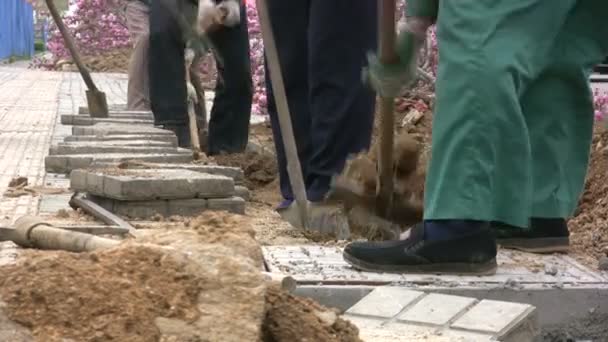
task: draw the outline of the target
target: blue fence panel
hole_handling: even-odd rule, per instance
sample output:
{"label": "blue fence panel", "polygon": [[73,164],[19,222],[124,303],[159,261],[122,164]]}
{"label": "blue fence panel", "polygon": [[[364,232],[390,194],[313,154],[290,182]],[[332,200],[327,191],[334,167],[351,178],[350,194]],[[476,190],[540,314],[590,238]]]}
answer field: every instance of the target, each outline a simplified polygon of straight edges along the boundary
{"label": "blue fence panel", "polygon": [[0,59],[4,59],[13,56],[34,56],[34,35],[33,8],[23,0],[0,0]]}

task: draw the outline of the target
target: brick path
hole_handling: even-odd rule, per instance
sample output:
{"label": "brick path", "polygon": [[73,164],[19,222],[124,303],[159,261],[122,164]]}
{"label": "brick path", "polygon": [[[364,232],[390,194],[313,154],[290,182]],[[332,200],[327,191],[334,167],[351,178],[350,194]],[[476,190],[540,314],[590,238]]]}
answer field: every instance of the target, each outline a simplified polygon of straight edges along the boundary
{"label": "brick path", "polygon": [[[60,182],[47,178],[44,169],[44,158],[52,141],[60,140],[70,132],[70,127],[60,125],[59,120],[60,114],[69,114],[77,112],[78,106],[85,105],[84,85],[77,73],[61,73],[0,66],[0,192],[4,194],[10,180],[19,176],[28,177],[29,184],[35,186],[57,186]],[[37,213],[39,196],[22,196],[17,198],[1,197],[0,202],[0,224],[10,224],[21,215]],[[126,103],[126,76],[118,74],[99,74],[93,76],[99,87],[106,93],[109,103]]]}

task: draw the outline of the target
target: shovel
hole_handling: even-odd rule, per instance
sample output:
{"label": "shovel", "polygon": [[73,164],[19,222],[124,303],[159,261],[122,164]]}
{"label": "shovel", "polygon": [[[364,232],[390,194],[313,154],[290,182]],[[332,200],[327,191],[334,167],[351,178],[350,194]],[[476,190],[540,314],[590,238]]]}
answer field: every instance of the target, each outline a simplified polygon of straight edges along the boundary
{"label": "shovel", "polygon": [[107,118],[109,115],[109,111],[106,96],[104,92],[99,91],[94,83],[88,70],[85,66],[76,47],[55,6],[53,0],[45,0],[45,1],[54,21],[57,26],[74,61],[87,87],[86,96],[90,117]]}

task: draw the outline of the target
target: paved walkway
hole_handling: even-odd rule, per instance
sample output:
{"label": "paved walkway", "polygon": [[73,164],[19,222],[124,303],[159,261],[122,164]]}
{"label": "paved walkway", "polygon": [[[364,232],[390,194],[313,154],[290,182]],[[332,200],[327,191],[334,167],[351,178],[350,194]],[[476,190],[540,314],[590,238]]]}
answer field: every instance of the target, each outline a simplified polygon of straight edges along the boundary
{"label": "paved walkway", "polygon": [[[31,70],[9,66],[0,66],[0,193],[5,192],[11,179],[18,177],[27,177],[31,186],[45,186],[47,182],[44,167],[44,159],[52,141],[59,140],[70,132],[70,127],[60,125],[59,120],[60,114],[74,114],[80,106],[85,104],[84,85],[78,74]],[[37,214],[39,196],[22,196],[15,198],[1,197],[0,202],[0,223],[9,224],[23,214]],[[93,76],[99,87],[106,93],[109,103],[126,103],[126,76],[118,74],[98,74]]]}

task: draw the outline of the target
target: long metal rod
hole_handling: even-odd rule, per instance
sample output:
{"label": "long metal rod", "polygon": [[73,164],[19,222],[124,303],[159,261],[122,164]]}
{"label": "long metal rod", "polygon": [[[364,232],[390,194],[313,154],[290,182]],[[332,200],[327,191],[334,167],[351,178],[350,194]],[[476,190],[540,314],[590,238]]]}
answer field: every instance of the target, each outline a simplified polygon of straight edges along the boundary
{"label": "long metal rod", "polygon": [[266,0],[256,0],[257,7],[268,66],[275,100],[277,109],[283,144],[285,148],[287,163],[287,169],[291,185],[294,192],[296,203],[298,207],[302,224],[305,229],[308,227],[307,202],[306,192],[300,162],[298,157],[297,148],[293,132],[293,128],[284,85],[276,43],[273,33]]}
{"label": "long metal rod", "polygon": [[[378,213],[385,213],[390,210],[393,191],[393,156],[394,134],[394,98],[387,98],[381,97],[379,104],[379,111],[381,116],[380,137],[380,150],[378,162],[379,176],[379,184],[377,206]],[[379,3],[379,58],[382,63],[387,64],[392,64],[398,62],[398,57],[395,50],[396,33],[395,30],[395,0],[381,0]]]}

